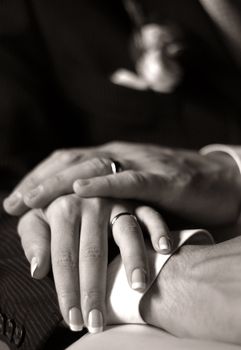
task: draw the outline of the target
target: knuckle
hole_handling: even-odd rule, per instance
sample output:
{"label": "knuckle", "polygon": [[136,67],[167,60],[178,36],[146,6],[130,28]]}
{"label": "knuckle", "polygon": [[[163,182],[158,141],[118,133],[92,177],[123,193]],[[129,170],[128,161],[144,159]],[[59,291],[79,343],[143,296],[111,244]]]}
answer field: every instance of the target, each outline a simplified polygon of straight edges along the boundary
{"label": "knuckle", "polygon": [[92,302],[102,300],[104,296],[104,294],[101,290],[96,288],[97,289],[81,289],[81,295],[85,301],[86,302],[90,301],[91,300]]}
{"label": "knuckle", "polygon": [[90,210],[96,213],[102,212],[107,206],[107,200],[104,198],[100,198],[94,197],[96,198],[87,198],[83,200],[83,205],[88,209],[86,210]]}
{"label": "knuckle", "polygon": [[78,159],[79,159],[79,155],[77,156],[75,151],[74,151],[71,149],[61,149],[54,151],[51,156],[51,158],[56,159],[63,163],[72,163]]}
{"label": "knuckle", "polygon": [[60,158],[60,160],[64,163],[68,163],[68,164],[70,163],[71,164],[76,162],[81,159],[80,155],[77,155],[76,152],[75,152],[70,149],[71,150],[66,150],[62,155]]}
{"label": "knuckle", "polygon": [[59,173],[57,174],[52,178],[49,180],[49,185],[62,183],[63,182],[65,178],[63,173]]}
{"label": "knuckle", "polygon": [[145,186],[147,181],[146,182],[146,178],[143,173],[133,171],[133,170],[127,172],[127,176],[129,177],[129,181],[132,183],[136,183],[136,184]]}
{"label": "knuckle", "polygon": [[27,189],[27,188],[31,188],[36,187],[38,181],[37,176],[37,175],[34,176],[33,175],[29,176],[28,178],[26,178],[24,187]]}
{"label": "knuckle", "polygon": [[161,214],[156,210],[155,210],[149,206],[145,205],[144,205],[137,207],[136,212],[139,214],[137,215],[143,216],[149,219],[149,220],[156,221],[159,223],[161,221],[163,221]]}
{"label": "knuckle", "polygon": [[145,217],[147,217],[152,213],[152,209],[148,206],[144,205],[141,205],[137,207],[136,210],[137,215]]}
{"label": "knuckle", "polygon": [[197,176],[194,174],[187,172],[176,172],[170,179],[170,183],[171,185],[175,185],[175,187],[177,190],[176,194],[178,194],[182,195],[184,191],[186,191],[191,187],[195,188],[195,187],[199,182],[198,176]]}
{"label": "knuckle", "polygon": [[111,141],[109,142],[108,142],[102,145],[101,148],[102,149],[107,150],[105,149],[109,150],[115,148],[118,143],[117,141]]}
{"label": "knuckle", "polygon": [[99,260],[105,257],[103,249],[99,246],[92,244],[86,244],[81,247],[80,248],[80,259],[81,261],[92,260]]}
{"label": "knuckle", "polygon": [[105,295],[103,291],[102,290],[94,289],[93,288],[89,290],[83,289],[85,290],[81,289],[81,303],[83,308],[87,311],[92,309],[96,309],[103,310],[105,307]]}
{"label": "knuckle", "polygon": [[111,168],[110,164],[110,160],[106,158],[94,158],[90,160],[91,165],[94,169],[95,170],[97,175],[100,175],[104,173],[102,172],[106,172],[110,173]]}
{"label": "knuckle", "polygon": [[52,158],[56,159],[60,158],[65,151],[64,149],[59,149],[54,151],[50,154],[50,158]]}
{"label": "knuckle", "polygon": [[65,268],[71,268],[69,269],[77,268],[78,264],[78,260],[76,254],[70,251],[62,251],[62,252],[58,254],[57,253],[55,257],[53,254],[52,260],[54,265],[58,267]]}
{"label": "knuckle", "polygon": [[66,288],[61,287],[58,291],[57,290],[58,296],[60,303],[64,303],[67,300],[79,300],[79,291],[76,289],[72,288],[72,285],[70,290],[70,287]]}
{"label": "knuckle", "polygon": [[83,156],[82,155],[77,153],[73,151],[72,153],[71,151],[71,156],[70,163],[77,163],[83,160]]}
{"label": "knuckle", "polygon": [[109,142],[105,144],[104,145],[105,148],[116,151],[117,149],[117,151],[121,148],[125,146],[126,144],[125,142],[117,141],[112,141],[110,142]]}
{"label": "knuckle", "polygon": [[70,218],[74,216],[78,213],[79,213],[80,205],[81,201],[80,200],[77,196],[71,195],[67,196],[63,196],[58,198],[52,203],[51,208],[54,212],[56,212],[60,215],[64,216],[66,218]]}

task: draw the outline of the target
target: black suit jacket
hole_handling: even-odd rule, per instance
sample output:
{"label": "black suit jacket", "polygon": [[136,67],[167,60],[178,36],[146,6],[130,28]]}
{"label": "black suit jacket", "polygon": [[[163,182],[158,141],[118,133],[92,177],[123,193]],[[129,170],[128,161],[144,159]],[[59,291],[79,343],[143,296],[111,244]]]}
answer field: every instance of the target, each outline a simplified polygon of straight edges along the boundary
{"label": "black suit jacket", "polygon": [[[223,38],[196,0],[144,0],[147,21],[173,21],[181,27],[186,37],[185,77],[182,86],[173,94],[158,94],[151,91],[140,91],[111,84],[109,77],[119,67],[135,70],[129,50],[129,42],[133,27],[120,1],[104,0],[1,0],[0,5],[0,173],[2,198],[26,172],[32,166],[56,148],[94,145],[113,140],[123,140],[155,143],[173,147],[199,148],[209,143],[228,143],[239,144],[241,139],[241,103],[240,99],[241,85],[240,72],[231,58]],[[35,350],[44,348],[47,340],[61,320],[52,279],[48,277],[42,281],[33,281],[29,275],[29,268],[16,233],[17,220],[9,217],[2,211],[0,221],[0,334],[14,349]]]}

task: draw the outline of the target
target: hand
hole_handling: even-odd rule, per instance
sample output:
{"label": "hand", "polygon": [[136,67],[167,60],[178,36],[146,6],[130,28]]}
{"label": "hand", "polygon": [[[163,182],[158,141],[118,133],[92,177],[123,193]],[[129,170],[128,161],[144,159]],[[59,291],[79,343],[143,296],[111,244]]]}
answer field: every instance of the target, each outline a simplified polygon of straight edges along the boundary
{"label": "hand", "polygon": [[232,343],[241,344],[241,337],[240,328],[241,316],[240,312],[241,304],[241,277],[240,273],[241,259],[241,236],[214,246],[185,246],[180,249],[179,253],[171,257],[150,289],[144,296],[141,302],[140,309],[142,316],[147,323],[164,329],[174,335],[186,338],[200,338]]}
{"label": "hand", "polygon": [[[74,183],[74,189],[79,196],[86,197],[106,197],[136,199],[141,200],[172,212],[201,225],[222,225],[236,221],[239,214],[240,198],[240,175],[233,160],[225,155],[203,156],[195,152],[168,149],[157,146],[125,143],[111,143],[103,146],[84,150],[69,150],[56,153],[45,161],[26,177],[4,203],[5,210],[9,213],[15,215],[20,215],[30,207],[34,208],[43,207],[59,196],[68,193],[72,193],[72,184],[77,178],[81,179]],[[118,174],[111,174],[111,158],[120,161],[125,171]]]}
{"label": "hand", "polygon": [[[21,215],[28,210],[30,206],[25,203],[25,195],[26,197],[26,202],[31,202],[31,196],[25,194],[32,194],[32,190],[36,195],[36,187],[43,183],[45,184],[44,191],[40,193],[40,197],[43,197],[39,206],[39,207],[43,207],[50,203],[61,195],[73,192],[72,187],[73,181],[78,177],[83,178],[91,176],[97,176],[99,171],[105,174],[105,171],[109,164],[104,165],[105,160],[94,159],[93,154],[93,148],[77,148],[79,149],[58,150],[52,153],[49,157],[34,168],[31,172],[26,175],[7,198],[3,202],[4,209],[11,215]],[[87,173],[84,167],[75,167],[88,159],[88,155],[93,158],[92,163],[87,168]],[[71,170],[67,172],[68,175],[67,179],[65,170],[70,168]],[[110,160],[106,160],[110,163]],[[110,168],[108,170],[110,173]]]}
{"label": "hand", "polygon": [[110,152],[106,152],[100,147],[94,148],[84,148],[61,150],[57,150],[37,166],[29,173],[23,179],[3,202],[4,209],[11,215],[15,215],[20,216],[31,208],[43,208],[62,195],[73,193],[73,183],[76,179],[81,178],[83,179],[92,177],[101,176],[112,173],[112,161]]}
{"label": "hand", "polygon": [[[133,206],[124,202],[114,203],[110,200],[100,199],[82,199],[75,194],[59,197],[45,209],[37,209],[29,211],[19,220],[18,230],[24,251],[27,258],[31,265],[31,272],[34,278],[43,278],[49,271],[51,262],[60,307],[64,320],[72,330],[80,330],[83,323],[87,326],[90,332],[94,333],[102,330],[105,322],[105,302],[108,240],[108,228],[110,220],[121,212],[133,212],[140,223],[150,235],[154,249],[160,253],[164,237],[167,241],[166,228],[159,214],[148,206]],[[148,282],[149,272],[144,241],[141,229],[136,220],[131,215],[123,215],[117,219],[112,228],[113,237],[120,250],[130,286],[134,289],[143,290]]]}
{"label": "hand", "polygon": [[100,176],[86,180],[80,179],[74,183],[74,190],[79,196],[86,197],[92,196],[133,199],[144,201],[153,204],[201,225],[222,225],[235,222],[239,215],[241,196],[241,178],[235,162],[228,156],[222,154],[203,156],[196,152],[180,150],[173,150],[157,146],[122,143],[115,143],[101,147],[104,152],[110,151],[113,159],[119,160],[126,171],[112,175]]}

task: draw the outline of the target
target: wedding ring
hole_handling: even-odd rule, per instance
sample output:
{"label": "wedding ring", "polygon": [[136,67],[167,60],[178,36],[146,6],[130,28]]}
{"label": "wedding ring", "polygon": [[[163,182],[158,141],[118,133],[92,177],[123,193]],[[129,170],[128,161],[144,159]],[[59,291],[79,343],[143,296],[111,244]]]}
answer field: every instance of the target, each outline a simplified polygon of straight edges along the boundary
{"label": "wedding ring", "polygon": [[121,162],[116,161],[111,159],[111,169],[113,174],[119,173],[119,172],[123,171],[123,169],[120,163]]}
{"label": "wedding ring", "polygon": [[131,217],[137,222],[137,217],[131,213],[129,212],[122,212],[118,214],[113,217],[110,223],[112,230],[113,228],[113,226],[116,222],[121,216],[125,216],[127,215]]}

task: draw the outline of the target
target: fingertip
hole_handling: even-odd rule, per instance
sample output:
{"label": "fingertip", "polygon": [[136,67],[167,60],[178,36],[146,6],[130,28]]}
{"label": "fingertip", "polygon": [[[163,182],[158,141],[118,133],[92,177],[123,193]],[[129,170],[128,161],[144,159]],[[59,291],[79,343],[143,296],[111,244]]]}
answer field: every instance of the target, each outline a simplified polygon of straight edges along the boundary
{"label": "fingertip", "polygon": [[72,331],[77,332],[81,331],[83,328],[83,321],[82,314],[80,308],[75,306],[76,307],[72,307],[69,311],[69,326]]}
{"label": "fingertip", "polygon": [[23,197],[21,193],[19,192],[15,192],[11,194],[11,195],[4,199],[3,203],[3,207],[6,212],[11,215],[20,215],[24,211],[22,207],[23,203]]}
{"label": "fingertip", "polygon": [[73,184],[73,189],[76,194],[80,195],[84,193],[85,193],[85,186],[87,186],[91,183],[90,182],[89,180],[81,180],[80,179],[76,180]]}
{"label": "fingertip", "polygon": [[103,315],[101,311],[97,309],[94,309],[90,311],[88,315],[88,322],[87,326],[89,333],[94,334],[98,333],[103,332],[104,328],[104,326]]}
{"label": "fingertip", "polygon": [[134,290],[141,292],[145,290],[147,286],[147,275],[143,268],[137,268],[133,270],[131,276],[131,288]]}
{"label": "fingertip", "polygon": [[159,253],[164,255],[172,253],[171,252],[172,248],[170,239],[166,235],[165,237],[164,235],[160,237],[158,241],[158,251]]}
{"label": "fingertip", "polygon": [[30,265],[30,269],[31,277],[34,279],[41,279],[47,276],[49,269],[50,262],[48,257],[42,258],[35,256],[31,259]]}
{"label": "fingertip", "polygon": [[39,264],[39,259],[37,257],[33,257],[30,264],[30,270],[32,278],[36,278],[37,272],[36,274]]}
{"label": "fingertip", "polygon": [[80,186],[79,180],[76,180],[73,184],[73,191],[77,194],[79,194]]}

